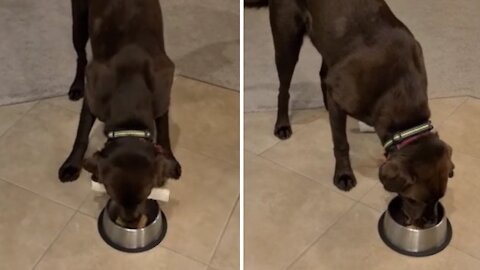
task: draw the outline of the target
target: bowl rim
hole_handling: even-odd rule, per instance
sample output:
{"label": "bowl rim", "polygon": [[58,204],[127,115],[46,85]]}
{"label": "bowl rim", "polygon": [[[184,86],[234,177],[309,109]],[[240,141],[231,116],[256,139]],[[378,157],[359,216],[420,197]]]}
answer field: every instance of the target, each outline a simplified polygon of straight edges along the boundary
{"label": "bowl rim", "polygon": [[[109,220],[111,220],[110,216],[106,212],[104,207],[101,212],[98,218],[97,223],[97,229],[101,237],[108,245],[117,250],[128,253],[138,253],[146,251],[152,249],[161,243],[165,237],[167,232],[168,226],[167,220],[165,215],[163,211],[159,208],[159,215],[161,218],[162,223],[161,230],[159,237],[145,246],[136,248],[127,248],[113,242],[109,237],[104,228],[103,223],[103,219],[105,214],[107,215]],[[135,230],[139,232],[140,229]],[[124,227],[119,226],[122,228]],[[136,229],[129,229],[132,230]]]}
{"label": "bowl rim", "polygon": [[442,203],[438,201],[437,207],[439,207],[439,211],[441,211],[442,215],[442,217],[438,223],[434,226],[426,228],[419,228],[407,227],[397,222],[393,217],[390,210],[392,204],[396,201],[400,200],[400,196],[396,196],[388,203],[387,210],[383,213],[385,214],[385,218],[387,218],[391,220],[397,225],[408,231],[415,232],[425,232],[431,230],[435,230],[439,228],[440,226],[444,226],[443,224],[448,221],[446,214],[445,208]]}
{"label": "bowl rim", "polygon": [[425,257],[433,255],[438,253],[444,250],[448,246],[451,241],[453,234],[452,226],[448,218],[446,218],[447,234],[444,242],[439,246],[426,250],[418,252],[413,252],[402,249],[393,244],[386,235],[384,225],[384,220],[387,210],[381,216],[378,221],[377,226],[378,232],[382,240],[388,247],[397,252],[403,255],[414,257]]}

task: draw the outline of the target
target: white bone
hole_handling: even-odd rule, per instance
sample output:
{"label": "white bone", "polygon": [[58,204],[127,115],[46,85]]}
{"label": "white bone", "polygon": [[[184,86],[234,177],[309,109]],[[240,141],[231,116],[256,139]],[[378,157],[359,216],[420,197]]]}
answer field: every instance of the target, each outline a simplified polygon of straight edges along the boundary
{"label": "white bone", "polygon": [[375,129],[372,127],[360,121],[359,122],[359,128],[360,132],[369,133],[375,132]]}
{"label": "white bone", "polygon": [[[169,201],[170,194],[170,190],[165,188],[153,188],[149,196],[148,197],[149,199],[167,202]],[[94,191],[102,193],[106,193],[106,191],[104,185],[100,183],[93,181],[91,181],[91,189]]]}

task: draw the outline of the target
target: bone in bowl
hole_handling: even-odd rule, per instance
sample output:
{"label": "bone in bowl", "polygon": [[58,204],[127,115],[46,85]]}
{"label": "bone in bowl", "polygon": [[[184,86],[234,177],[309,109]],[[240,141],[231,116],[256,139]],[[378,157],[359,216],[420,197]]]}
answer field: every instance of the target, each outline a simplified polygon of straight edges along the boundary
{"label": "bone in bowl", "polygon": [[378,223],[378,228],[380,236],[387,246],[400,253],[405,255],[417,257],[429,256],[437,253],[443,250],[449,243],[452,237],[452,227],[446,215],[443,205],[439,202],[437,204],[438,217],[439,222],[434,226],[426,228],[421,228],[409,226],[405,226],[397,222],[394,218],[394,211],[400,211],[401,198],[397,196],[390,202],[387,210],[381,217]]}
{"label": "bone in bowl", "polygon": [[118,209],[113,201],[109,200],[98,218],[98,231],[105,242],[112,247],[120,251],[132,253],[142,252],[153,248],[161,242],[165,236],[167,229],[167,224],[165,216],[155,200],[147,200],[147,213],[145,213],[147,219],[146,226],[136,229],[127,228],[117,224],[118,213]]}

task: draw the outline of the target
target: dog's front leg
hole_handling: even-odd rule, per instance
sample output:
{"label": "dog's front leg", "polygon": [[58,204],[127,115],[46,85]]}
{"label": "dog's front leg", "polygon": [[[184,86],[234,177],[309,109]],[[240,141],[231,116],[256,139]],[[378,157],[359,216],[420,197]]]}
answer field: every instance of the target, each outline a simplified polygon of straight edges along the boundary
{"label": "dog's front leg", "polygon": [[77,56],[77,61],[76,72],[74,80],[70,88],[68,93],[70,100],[78,100],[83,97],[84,93],[85,81],[85,68],[87,64],[86,45],[88,41],[89,36],[88,29],[88,1],[82,0],[71,0],[72,14],[72,20],[73,22],[72,27],[73,43]]}
{"label": "dog's front leg", "polygon": [[83,158],[88,146],[89,136],[91,130],[96,118],[91,112],[84,98],[79,123],[75,140],[72,150],[70,154],[66,160],[60,168],[58,174],[60,181],[64,182],[75,181],[79,177],[82,166]]}
{"label": "dog's front leg", "polygon": [[173,163],[172,166],[167,166],[171,171],[166,174],[170,176],[175,179],[179,179],[181,175],[181,166],[175,157],[171,149],[170,137],[169,130],[169,116],[168,111],[163,115],[155,119],[157,138],[157,143],[162,147],[166,154],[169,161]]}
{"label": "dog's front leg", "polygon": [[275,2],[275,7],[271,6],[270,11],[270,19],[275,51],[275,61],[280,84],[277,103],[277,117],[274,129],[274,135],[280,139],[284,140],[290,138],[292,134],[292,130],[289,117],[289,104],[290,96],[289,92],[292,78],[302,45],[305,32],[305,27],[302,21],[295,19],[300,17],[298,13],[299,8],[296,5],[296,1],[290,1],[288,0]]}
{"label": "dog's front leg", "polygon": [[327,95],[328,109],[334,148],[334,153],[336,162],[333,183],[340,189],[344,191],[350,191],[356,184],[356,179],[352,170],[349,155],[349,146],[346,133],[346,125],[347,115],[332,98],[328,92]]}

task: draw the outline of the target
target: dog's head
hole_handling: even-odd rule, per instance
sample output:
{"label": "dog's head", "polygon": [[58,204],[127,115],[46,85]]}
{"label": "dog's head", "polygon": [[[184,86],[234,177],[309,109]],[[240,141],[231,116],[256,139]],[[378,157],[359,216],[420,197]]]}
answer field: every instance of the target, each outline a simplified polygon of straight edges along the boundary
{"label": "dog's head", "polygon": [[91,157],[84,160],[84,168],[92,174],[92,180],[102,183],[111,199],[119,206],[119,215],[122,220],[127,226],[135,227],[137,222],[141,215],[141,211],[144,207],[152,188],[163,186],[168,178],[173,178],[168,173],[174,171],[169,167],[174,166],[172,161],[168,158],[152,143],[148,141],[136,138],[122,138],[107,142],[103,149],[97,152]]}
{"label": "dog's head", "polygon": [[379,177],[384,187],[388,191],[398,193],[401,199],[402,204],[400,216],[400,222],[405,225],[414,225],[420,227],[426,227],[434,225],[438,222],[438,215],[436,205],[439,200],[445,195],[448,178],[453,177],[454,165],[452,161],[452,148],[447,144],[439,139],[438,134],[432,134],[397,151],[392,153],[384,164],[379,168]]}

